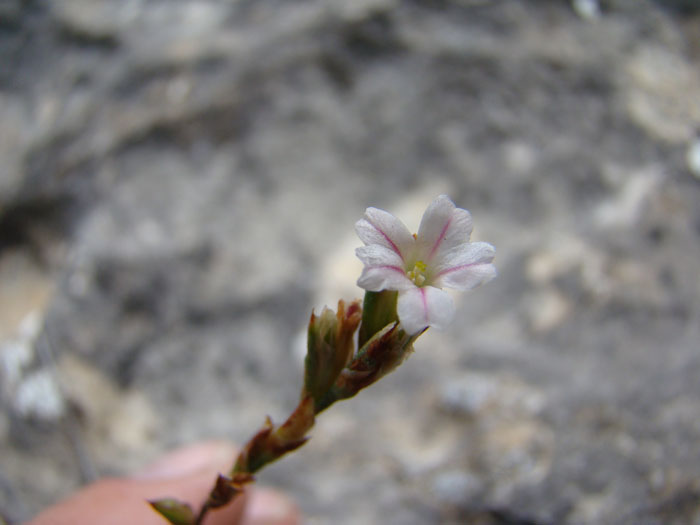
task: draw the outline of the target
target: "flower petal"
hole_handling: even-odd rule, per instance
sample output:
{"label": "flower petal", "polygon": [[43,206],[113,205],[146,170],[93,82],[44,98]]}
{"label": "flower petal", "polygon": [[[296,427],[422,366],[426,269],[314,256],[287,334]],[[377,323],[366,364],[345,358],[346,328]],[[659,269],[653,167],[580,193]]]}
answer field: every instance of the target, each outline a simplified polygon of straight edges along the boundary
{"label": "flower petal", "polygon": [[476,242],[465,244],[445,254],[439,264],[435,269],[435,274],[431,282],[440,287],[447,287],[462,291],[467,291],[494,278],[496,274],[495,266],[491,263],[495,255],[495,248],[490,244],[483,242]]}
{"label": "flower petal", "polygon": [[367,266],[373,267],[376,266],[397,266],[403,268],[404,263],[399,254],[390,248],[381,245],[373,244],[355,249],[356,256]]}
{"label": "flower petal", "polygon": [[387,247],[392,250],[404,259],[413,246],[415,242],[412,235],[403,223],[393,215],[383,210],[371,207],[366,209],[364,217],[356,223],[355,229],[361,240],[367,245],[372,245],[376,244]]}
{"label": "flower petal", "polygon": [[418,233],[417,240],[425,262],[428,263],[441,254],[469,241],[473,226],[471,216],[467,210],[456,208],[453,202],[445,195],[439,195],[428,207],[422,218]]}
{"label": "flower petal", "polygon": [[415,286],[411,280],[407,277],[405,272],[402,267],[396,266],[386,265],[384,266],[374,266],[372,267],[366,266],[357,282],[358,286],[369,291],[394,290],[401,291]]}
{"label": "flower petal", "polygon": [[445,328],[451,321],[454,316],[455,308],[451,297],[445,292],[437,288],[430,286],[420,288],[414,287],[400,292],[397,303],[397,311],[402,328],[409,334],[415,334],[429,326],[441,329]]}

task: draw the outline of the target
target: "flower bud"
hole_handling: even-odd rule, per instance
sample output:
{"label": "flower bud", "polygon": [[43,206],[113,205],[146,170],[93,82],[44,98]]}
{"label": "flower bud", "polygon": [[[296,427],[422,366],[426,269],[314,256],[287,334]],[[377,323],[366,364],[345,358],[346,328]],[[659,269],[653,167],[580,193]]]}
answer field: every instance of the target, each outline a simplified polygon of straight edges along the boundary
{"label": "flower bud", "polygon": [[342,371],[333,386],[316,407],[318,413],[337,401],[352,397],[360,391],[395,369],[413,351],[413,343],[421,334],[410,335],[403,331],[397,321],[386,326],[378,332],[360,349],[355,357]]}
{"label": "flower bud", "polygon": [[352,359],[354,352],[354,342],[353,337],[362,317],[359,301],[354,301],[346,309],[345,304],[341,299],[338,304],[337,314],[327,308],[323,309],[319,317],[312,313],[309,323],[308,332],[308,348],[305,363],[304,386],[302,390],[302,398],[310,396],[317,404],[330,389],[343,369]]}

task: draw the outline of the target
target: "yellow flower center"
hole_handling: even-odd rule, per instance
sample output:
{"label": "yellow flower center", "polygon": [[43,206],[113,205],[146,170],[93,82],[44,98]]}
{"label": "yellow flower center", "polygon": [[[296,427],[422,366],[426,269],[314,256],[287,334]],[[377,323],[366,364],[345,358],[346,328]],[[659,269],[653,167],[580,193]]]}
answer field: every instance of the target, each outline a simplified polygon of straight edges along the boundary
{"label": "yellow flower center", "polygon": [[407,273],[407,277],[417,285],[415,286],[422,286],[426,281],[426,277],[427,265],[422,261],[417,261],[414,266],[414,268]]}

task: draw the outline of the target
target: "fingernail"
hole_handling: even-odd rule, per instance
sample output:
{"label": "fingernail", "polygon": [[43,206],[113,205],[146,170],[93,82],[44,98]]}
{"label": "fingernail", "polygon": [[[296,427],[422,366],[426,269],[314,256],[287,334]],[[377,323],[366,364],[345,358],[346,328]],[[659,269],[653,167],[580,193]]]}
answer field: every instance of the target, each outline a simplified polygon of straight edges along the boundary
{"label": "fingernail", "polygon": [[243,520],[243,525],[290,525],[298,523],[298,508],[291,500],[281,494],[271,490],[261,489],[254,489],[249,492]]}
{"label": "fingernail", "polygon": [[132,476],[133,478],[145,480],[170,479],[188,476],[204,470],[225,471],[231,466],[237,450],[231,443],[224,441],[211,441],[188,446],[171,452],[160,458]]}

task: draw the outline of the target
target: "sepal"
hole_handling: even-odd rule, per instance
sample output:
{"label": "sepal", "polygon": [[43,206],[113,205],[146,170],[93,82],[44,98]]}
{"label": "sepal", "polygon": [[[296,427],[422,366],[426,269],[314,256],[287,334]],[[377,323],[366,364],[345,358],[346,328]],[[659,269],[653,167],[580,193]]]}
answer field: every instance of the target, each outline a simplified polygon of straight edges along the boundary
{"label": "sepal", "polygon": [[172,498],[164,498],[166,499],[154,500],[148,502],[154,510],[162,516],[172,525],[193,525],[195,522],[195,516],[191,507],[187,504]]}
{"label": "sepal", "polygon": [[214,486],[209,495],[206,505],[208,508],[215,509],[226,505],[242,492],[245,484],[252,483],[254,479],[253,475],[240,473],[230,477],[219,474]]}
{"label": "sepal", "polygon": [[422,333],[410,335],[402,330],[398,322],[394,322],[378,332],[360,349],[355,357],[341,373],[332,388],[317,407],[317,414],[338,400],[346,399],[354,396],[361,390],[372,384],[398,367],[413,350],[413,343]]}
{"label": "sepal", "polygon": [[282,425],[276,426],[268,416],[262,428],[257,432],[240,453],[232,471],[233,476],[243,473],[252,474],[267,464],[278,459],[285,454],[298,448],[308,441],[306,434],[313,425],[315,420],[314,400],[309,396],[303,398],[296,409]]}
{"label": "sepal", "polygon": [[366,291],[364,296],[362,320],[359,331],[358,338],[358,347],[361,348],[376,334],[390,324],[395,323],[398,319],[396,307],[398,292],[387,290],[379,292]]}

